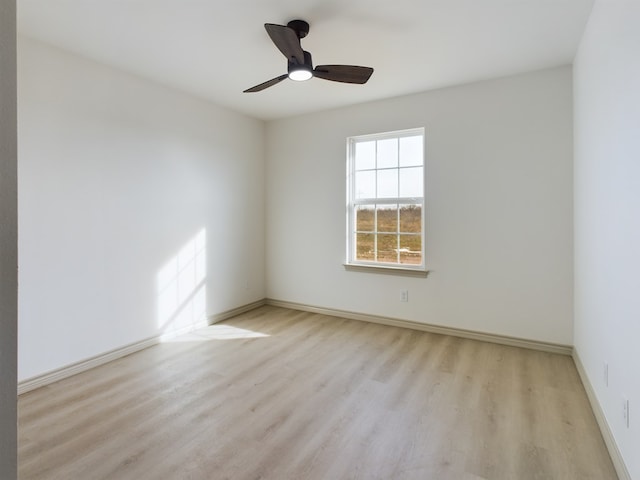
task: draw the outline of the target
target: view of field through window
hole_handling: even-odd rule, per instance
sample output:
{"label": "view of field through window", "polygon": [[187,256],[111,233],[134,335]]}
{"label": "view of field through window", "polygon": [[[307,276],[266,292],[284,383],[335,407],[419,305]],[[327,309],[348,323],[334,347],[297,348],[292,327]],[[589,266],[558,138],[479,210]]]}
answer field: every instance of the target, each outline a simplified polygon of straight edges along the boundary
{"label": "view of field through window", "polygon": [[424,198],[424,133],[422,128],[402,131],[348,138],[348,178],[349,206],[348,221],[350,232],[347,258],[354,262],[395,264],[415,268],[423,265],[423,243],[424,229],[423,220]]}
{"label": "view of field through window", "polygon": [[422,210],[421,205],[385,205],[373,206],[358,206],[356,216],[356,256],[358,260],[420,265],[422,261],[421,233],[422,229]]}

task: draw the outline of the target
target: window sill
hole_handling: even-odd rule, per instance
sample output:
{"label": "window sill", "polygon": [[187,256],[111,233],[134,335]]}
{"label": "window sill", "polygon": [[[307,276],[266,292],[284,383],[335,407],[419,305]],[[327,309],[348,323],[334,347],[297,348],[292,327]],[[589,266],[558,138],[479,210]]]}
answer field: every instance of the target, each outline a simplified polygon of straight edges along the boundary
{"label": "window sill", "polygon": [[343,264],[345,270],[350,271],[394,275],[416,277],[426,278],[430,272],[428,270],[408,269],[410,268],[395,267],[376,265],[354,264]]}

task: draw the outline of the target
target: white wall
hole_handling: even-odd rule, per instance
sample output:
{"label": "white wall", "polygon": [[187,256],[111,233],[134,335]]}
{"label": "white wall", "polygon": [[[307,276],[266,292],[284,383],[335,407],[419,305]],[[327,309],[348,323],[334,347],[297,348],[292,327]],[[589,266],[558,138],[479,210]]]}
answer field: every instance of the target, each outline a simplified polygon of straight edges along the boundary
{"label": "white wall", "polygon": [[[267,126],[267,296],[273,299],[563,344],[572,344],[572,100],[570,67],[565,67],[270,122]],[[345,137],[422,126],[426,129],[427,206],[426,263],[431,272],[427,279],[345,271]],[[409,289],[409,303],[400,303],[400,289]]]}
{"label": "white wall", "polygon": [[0,5],[0,478],[10,480],[17,477],[16,397],[17,329],[17,178],[16,79],[16,6],[13,0],[1,0]]}
{"label": "white wall", "polygon": [[[20,36],[18,43],[19,191],[19,260],[20,268],[19,379],[25,379],[188,324],[193,318],[188,308],[203,312],[203,297],[196,293],[201,280],[189,268],[177,279],[179,292],[172,291],[168,274],[168,290],[158,293],[157,276],[165,267],[202,229],[206,229],[206,313],[212,315],[264,298],[264,184],[263,179],[264,123]],[[176,318],[169,317],[166,292],[187,306]]]}
{"label": "white wall", "polygon": [[[574,68],[575,120],[575,348],[580,357],[632,477],[640,480],[640,306],[640,149],[640,6],[637,1],[598,1],[595,5],[580,46]],[[631,407],[630,428],[626,428],[623,421],[623,398],[629,398]],[[603,371],[604,362],[609,363],[609,387],[605,385]]]}

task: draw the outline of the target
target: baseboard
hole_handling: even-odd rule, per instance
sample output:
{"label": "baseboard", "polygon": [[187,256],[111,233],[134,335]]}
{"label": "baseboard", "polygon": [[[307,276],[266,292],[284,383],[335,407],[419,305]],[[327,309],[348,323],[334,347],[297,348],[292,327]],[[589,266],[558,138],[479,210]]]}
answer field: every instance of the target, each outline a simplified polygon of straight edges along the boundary
{"label": "baseboard", "polygon": [[286,308],[305,311],[338,317],[381,324],[458,337],[523,348],[558,354],[572,355],[572,346],[524,339],[506,336],[485,333],[449,327],[444,327],[413,321],[346,311],[326,308],[267,298],[265,304]]}
{"label": "baseboard", "polygon": [[[17,394],[20,395],[104,364],[150,347],[175,336],[188,333],[207,324],[200,325],[196,325],[182,329],[178,331],[153,337],[118,348],[107,352],[60,368],[22,381],[18,383]],[[209,325],[219,322],[259,307],[265,305],[265,300],[263,299],[258,301],[220,313],[209,316],[207,320]]]}
{"label": "baseboard", "polygon": [[[214,324],[268,304],[269,305],[305,311],[338,317],[381,324],[470,339],[567,355],[572,355],[572,346],[534,341],[511,337],[427,324],[413,321],[326,308],[272,299],[262,299],[251,303],[210,316],[207,323]],[[18,386],[18,395],[25,393],[109,362],[152,346],[160,342],[165,337],[157,336],[140,341],[46,373],[20,382]]]}
{"label": "baseboard", "polygon": [[256,301],[227,311],[212,315],[209,318],[209,324],[211,325],[225,320],[260,307],[266,304],[266,299],[262,299],[257,301]]}
{"label": "baseboard", "polygon": [[623,459],[612,432],[607,421],[603,410],[598,400],[592,385],[587,375],[577,350],[574,348],[572,354],[573,359],[585,390],[593,412],[616,471],[620,480],[631,480],[630,474]]}
{"label": "baseboard", "polygon": [[87,359],[60,368],[26,380],[19,382],[17,393],[20,395],[55,382],[69,377],[112,361],[155,345],[160,342],[160,337],[153,337],[127,345]]}

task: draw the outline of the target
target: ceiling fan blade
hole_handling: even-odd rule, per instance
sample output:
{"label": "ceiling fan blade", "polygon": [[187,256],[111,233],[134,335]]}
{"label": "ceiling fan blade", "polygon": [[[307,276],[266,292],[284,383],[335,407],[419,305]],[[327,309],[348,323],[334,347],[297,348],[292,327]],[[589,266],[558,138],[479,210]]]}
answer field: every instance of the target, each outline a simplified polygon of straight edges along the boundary
{"label": "ceiling fan blade", "polygon": [[260,84],[243,91],[243,93],[249,93],[258,92],[263,90],[274,85],[275,85],[288,77],[288,74],[284,74],[279,76]]}
{"label": "ceiling fan blade", "polygon": [[314,69],[313,74],[315,77],[338,82],[358,84],[363,84],[367,82],[375,69],[368,67],[345,65],[320,65]]}
{"label": "ceiling fan blade", "polygon": [[291,27],[266,23],[265,28],[271,39],[276,46],[284,55],[289,61],[296,61],[299,65],[304,65],[304,54],[297,34]]}

